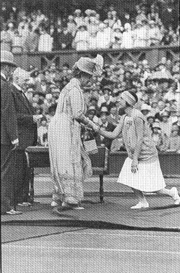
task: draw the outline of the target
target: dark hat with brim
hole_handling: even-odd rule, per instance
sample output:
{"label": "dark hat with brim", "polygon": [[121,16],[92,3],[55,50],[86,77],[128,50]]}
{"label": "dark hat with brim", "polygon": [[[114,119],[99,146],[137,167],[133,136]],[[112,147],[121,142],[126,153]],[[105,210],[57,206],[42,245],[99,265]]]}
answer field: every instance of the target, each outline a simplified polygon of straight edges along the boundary
{"label": "dark hat with brim", "polygon": [[2,50],[1,49],[1,54],[0,63],[3,64],[7,64],[12,66],[17,67],[16,63],[14,61],[14,57],[12,53],[8,51]]}

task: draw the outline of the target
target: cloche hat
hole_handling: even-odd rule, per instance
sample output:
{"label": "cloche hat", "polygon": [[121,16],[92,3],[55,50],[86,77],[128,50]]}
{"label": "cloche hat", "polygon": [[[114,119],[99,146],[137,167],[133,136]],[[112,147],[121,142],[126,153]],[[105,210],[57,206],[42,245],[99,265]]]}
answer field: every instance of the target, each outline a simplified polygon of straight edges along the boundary
{"label": "cloche hat", "polygon": [[82,57],[75,63],[74,68],[76,68],[76,66],[80,70],[88,74],[92,75],[96,74],[98,75],[102,73],[103,63],[103,58],[102,56],[98,54],[96,58],[92,59],[87,57]]}

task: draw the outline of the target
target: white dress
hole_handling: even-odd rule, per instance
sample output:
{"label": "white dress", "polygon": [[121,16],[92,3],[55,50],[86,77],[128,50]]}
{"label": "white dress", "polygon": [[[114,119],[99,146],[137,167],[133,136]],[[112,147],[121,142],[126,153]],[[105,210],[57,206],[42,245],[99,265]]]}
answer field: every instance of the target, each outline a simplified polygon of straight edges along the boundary
{"label": "white dress", "polygon": [[[138,110],[134,109],[132,117],[124,116],[124,122],[122,131],[123,139],[128,155],[120,172],[117,182],[128,186],[135,189],[139,190],[143,192],[154,192],[162,189],[166,186],[160,166],[158,155],[155,145],[151,137],[151,133],[146,121],[142,113]],[[138,170],[135,174],[131,172],[131,166],[133,154],[137,139],[136,135],[135,118],[141,118],[144,124],[143,137],[143,141],[140,154],[138,160]]]}

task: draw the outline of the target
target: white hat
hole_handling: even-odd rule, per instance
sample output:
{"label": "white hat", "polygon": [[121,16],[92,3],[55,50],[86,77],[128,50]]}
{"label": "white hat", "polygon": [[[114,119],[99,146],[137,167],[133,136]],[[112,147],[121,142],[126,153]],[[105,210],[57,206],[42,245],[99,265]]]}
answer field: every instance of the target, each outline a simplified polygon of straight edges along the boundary
{"label": "white hat", "polygon": [[14,61],[14,57],[12,53],[8,51],[2,50],[1,49],[0,59],[0,63],[3,64],[3,63],[6,64],[11,65],[17,67],[17,66]]}
{"label": "white hat", "polygon": [[95,73],[101,74],[99,73],[102,72],[103,64],[103,58],[102,56],[98,54],[96,58],[92,59],[87,57],[82,57],[75,63],[74,68],[80,68],[78,69],[88,74],[93,75]]}
{"label": "white hat", "polygon": [[150,111],[151,110],[151,106],[147,104],[143,104],[141,107],[141,112],[142,110],[146,110]]}
{"label": "white hat", "polygon": [[81,10],[80,9],[76,9],[74,12],[74,13],[78,14],[76,13],[81,13]]}
{"label": "white hat", "polygon": [[125,23],[124,25],[124,29],[131,29],[131,25],[129,23]]}
{"label": "white hat", "polygon": [[91,13],[91,9],[87,9],[86,11],[85,9],[85,14],[88,15],[92,14]]}

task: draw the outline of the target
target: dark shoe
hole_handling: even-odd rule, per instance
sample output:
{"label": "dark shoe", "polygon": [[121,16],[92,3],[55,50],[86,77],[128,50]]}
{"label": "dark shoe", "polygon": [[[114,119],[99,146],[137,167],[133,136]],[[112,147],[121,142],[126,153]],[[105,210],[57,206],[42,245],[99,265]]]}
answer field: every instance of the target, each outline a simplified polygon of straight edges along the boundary
{"label": "dark shoe", "polygon": [[6,212],[6,214],[13,215],[18,215],[23,213],[21,211],[17,211],[13,209],[11,209],[11,210]]}

